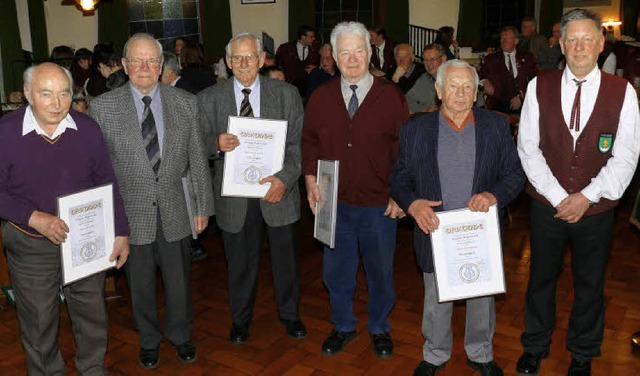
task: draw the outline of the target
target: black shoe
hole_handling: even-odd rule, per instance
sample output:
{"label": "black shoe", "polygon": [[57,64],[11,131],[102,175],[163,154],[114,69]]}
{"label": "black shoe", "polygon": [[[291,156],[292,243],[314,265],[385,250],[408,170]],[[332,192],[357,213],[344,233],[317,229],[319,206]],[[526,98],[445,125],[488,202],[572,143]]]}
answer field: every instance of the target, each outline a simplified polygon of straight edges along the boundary
{"label": "black shoe", "polygon": [[542,360],[547,358],[549,354],[549,351],[545,351],[538,353],[532,353],[526,352],[518,359],[516,370],[518,374],[523,375],[537,375],[539,371],[541,362]]}
{"label": "black shoe", "polygon": [[177,358],[183,363],[192,363],[196,361],[197,357],[197,353],[195,347],[191,341],[188,341],[180,345],[175,346]]}
{"label": "black shoe", "polygon": [[233,324],[230,331],[230,339],[232,343],[237,344],[244,344],[247,340],[249,335],[247,327],[234,324]]}
{"label": "black shoe", "polygon": [[441,370],[444,366],[444,364],[437,366],[428,362],[423,360],[419,364],[414,371],[413,376],[432,376],[434,375]]}
{"label": "black shoe", "polygon": [[345,345],[356,337],[356,331],[343,332],[335,330],[334,329],[324,342],[322,346],[322,353],[325,355],[334,355],[342,350]]}
{"label": "black shoe", "polygon": [[380,334],[372,334],[371,338],[374,350],[374,352],[378,357],[383,358],[388,358],[392,356],[393,352],[393,344],[391,339],[388,333],[382,333]]}
{"label": "black shoe", "polygon": [[200,244],[191,247],[190,252],[191,261],[195,262],[200,261],[206,259],[208,255],[207,254],[204,250]]}
{"label": "black shoe", "polygon": [[141,348],[139,355],[139,364],[144,368],[151,369],[156,368],[159,362],[159,348],[151,349],[147,349]]}
{"label": "black shoe", "polygon": [[579,361],[574,358],[572,358],[570,366],[567,375],[570,376],[591,376],[591,361],[590,359],[583,361]]}
{"label": "black shoe", "polygon": [[307,333],[306,329],[303,323],[299,320],[281,320],[282,324],[285,326],[287,335],[293,338],[298,339],[302,339],[306,337]]}
{"label": "black shoe", "polygon": [[467,364],[475,370],[479,371],[482,376],[503,376],[503,370],[499,367],[495,361],[491,361],[486,363],[475,362],[467,358]]}

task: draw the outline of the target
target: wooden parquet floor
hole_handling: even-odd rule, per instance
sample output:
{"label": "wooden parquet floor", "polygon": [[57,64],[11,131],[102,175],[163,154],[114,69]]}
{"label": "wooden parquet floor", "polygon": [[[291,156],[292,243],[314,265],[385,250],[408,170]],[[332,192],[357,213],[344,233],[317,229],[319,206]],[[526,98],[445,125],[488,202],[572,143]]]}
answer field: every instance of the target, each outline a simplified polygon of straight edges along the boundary
{"label": "wooden parquet floor", "polygon": [[[301,315],[309,333],[305,340],[295,340],[287,337],[278,321],[271,281],[270,262],[267,249],[263,253],[255,313],[248,344],[235,346],[228,339],[230,321],[224,257],[220,235],[207,236],[205,243],[209,256],[206,260],[193,264],[192,286],[195,317],[193,340],[198,350],[198,361],[186,366],[177,360],[172,346],[165,341],[161,346],[159,367],[154,371],[143,370],[138,364],[138,338],[131,325],[129,297],[124,276],[117,275],[117,290],[123,297],[109,300],[110,330],[109,350],[105,362],[112,375],[292,375],[410,375],[422,357],[421,317],[423,301],[423,286],[411,245],[411,225],[407,222],[400,223],[395,263],[396,305],[390,317],[395,350],[394,357],[382,361],[373,354],[368,334],[365,330],[367,293],[363,272],[359,272],[354,308],[359,319],[357,338],[335,357],[325,357],[320,353],[321,344],[332,328],[327,294],[321,279],[322,259],[320,246],[312,238],[312,217],[305,208],[300,228]],[[625,199],[618,215],[606,289],[607,312],[605,337],[601,357],[593,361],[593,375],[640,375],[640,357],[631,353],[630,340],[632,333],[640,329],[640,232],[628,224],[632,198]],[[523,305],[528,275],[529,252],[528,223],[528,201],[523,197],[511,205],[512,220],[504,235],[504,261],[506,273],[507,293],[496,298],[497,327],[494,339],[495,360],[504,368],[506,375],[515,375],[515,365],[521,353],[519,337],[523,327]],[[572,298],[570,264],[567,251],[566,266],[559,280],[558,289],[557,323],[550,356],[543,364],[540,375],[565,375],[571,357],[564,344]],[[24,375],[26,371],[14,309],[5,305],[0,312],[0,375]],[[454,354],[440,375],[471,375],[475,373],[466,365],[463,344],[465,305],[457,303],[454,310]],[[60,344],[70,375],[76,375],[73,358],[75,347],[66,310],[62,308]]]}

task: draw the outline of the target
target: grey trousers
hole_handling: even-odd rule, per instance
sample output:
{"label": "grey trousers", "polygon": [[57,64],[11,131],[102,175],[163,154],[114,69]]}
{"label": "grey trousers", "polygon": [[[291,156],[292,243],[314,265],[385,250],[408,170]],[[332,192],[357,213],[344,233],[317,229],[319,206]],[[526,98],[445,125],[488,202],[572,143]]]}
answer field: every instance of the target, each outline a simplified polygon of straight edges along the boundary
{"label": "grey trousers", "polygon": [[[434,273],[423,273],[425,288],[425,296],[422,326],[422,333],[426,340],[423,346],[423,356],[425,361],[435,365],[444,364],[451,356],[453,346],[452,323],[453,302],[438,303]],[[474,362],[485,363],[493,360],[492,340],[495,330],[495,313],[494,298],[490,296],[466,300],[466,319],[464,345],[468,358]]]}
{"label": "grey trousers", "polygon": [[[61,283],[61,262],[59,246],[55,245],[46,239],[28,236],[7,222],[2,222],[3,238],[7,253],[10,276],[16,299],[17,313],[26,360],[29,375],[64,375],[66,367],[60,352],[58,339],[59,329],[59,290]],[[65,286],[63,290],[72,324],[72,329],[77,347],[75,362],[79,375],[107,375],[103,363],[107,347],[108,331],[107,313],[104,292],[104,273],[100,273]]]}
{"label": "grey trousers", "polygon": [[190,340],[193,321],[193,317],[190,284],[190,237],[172,242],[166,241],[162,228],[162,222],[158,214],[158,225],[156,239],[153,243],[145,245],[130,245],[131,252],[124,267],[131,294],[133,323],[139,334],[140,347],[146,349],[156,349],[164,338],[161,331],[156,298],[156,290],[157,280],[156,269],[159,268],[163,283],[165,302],[164,337],[175,346],[181,345]]}

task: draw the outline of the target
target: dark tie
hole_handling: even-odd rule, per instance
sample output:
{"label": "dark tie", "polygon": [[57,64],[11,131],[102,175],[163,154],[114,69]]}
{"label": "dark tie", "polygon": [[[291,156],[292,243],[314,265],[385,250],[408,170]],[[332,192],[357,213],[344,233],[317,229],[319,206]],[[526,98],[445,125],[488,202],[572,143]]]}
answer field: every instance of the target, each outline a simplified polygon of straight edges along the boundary
{"label": "dark tie", "polygon": [[511,57],[511,54],[507,54],[508,64],[508,71],[513,78],[513,69]]}
{"label": "dark tie", "polygon": [[249,100],[249,94],[251,93],[251,89],[246,88],[242,90],[242,92],[244,94],[244,98],[241,103],[240,114],[241,117],[254,117],[253,111]]}
{"label": "dark tie", "polygon": [[350,89],[351,89],[353,93],[351,97],[348,105],[348,109],[349,117],[353,118],[355,114],[358,109],[359,105],[358,99],[356,95],[356,90],[358,86],[356,85],[350,85]]}
{"label": "dark tie", "polygon": [[150,108],[150,104],[152,99],[148,96],[144,96],[142,99],[145,105],[143,113],[143,119],[141,129],[143,141],[150,163],[155,173],[157,174],[160,164],[160,156],[159,141],[154,117]]}
{"label": "dark tie", "polygon": [[381,56],[381,50],[380,46],[376,46],[378,61],[379,69],[382,69],[382,65],[383,65]]}
{"label": "dark tie", "polygon": [[586,80],[579,81],[575,79],[573,79],[578,88],[576,92],[571,112],[570,123],[570,129],[575,129],[576,132],[578,132],[580,128],[580,108],[581,90],[581,86]]}

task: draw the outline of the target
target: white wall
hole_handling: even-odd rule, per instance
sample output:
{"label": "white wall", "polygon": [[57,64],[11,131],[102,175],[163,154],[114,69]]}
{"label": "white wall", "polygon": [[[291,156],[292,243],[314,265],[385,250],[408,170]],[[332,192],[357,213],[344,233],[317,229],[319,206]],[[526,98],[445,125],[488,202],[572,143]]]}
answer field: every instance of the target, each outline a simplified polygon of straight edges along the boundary
{"label": "white wall", "polygon": [[[230,8],[232,31],[233,35],[243,31],[247,31],[252,33],[259,37],[263,30],[274,38],[275,49],[281,44],[288,41],[288,4],[290,0],[277,0],[274,4],[241,4],[241,0],[230,0]],[[291,0],[292,1],[301,1],[299,0]]]}
{"label": "white wall", "polygon": [[18,23],[20,33],[22,49],[33,52],[32,44],[32,40],[30,30],[30,24],[28,14],[28,7],[27,0],[15,0],[17,13]]}
{"label": "white wall", "polygon": [[[609,21],[611,18],[615,21],[620,21],[620,0],[612,0],[611,5],[609,6],[599,6],[583,7],[598,14],[602,18],[603,22]],[[616,36],[620,36],[620,27],[615,25],[614,30]],[[567,8],[563,8],[563,14],[575,8]]]}
{"label": "white wall", "polygon": [[457,32],[457,28],[459,13],[460,0],[409,0],[409,23],[415,25],[434,29],[438,29],[443,26],[453,26]]}
{"label": "white wall", "polygon": [[84,47],[92,50],[98,39],[97,12],[92,16],[83,16],[83,13],[74,6],[62,6],[61,1],[55,0],[44,1],[44,9],[48,39],[49,53],[56,45],[66,45],[76,49]]}

